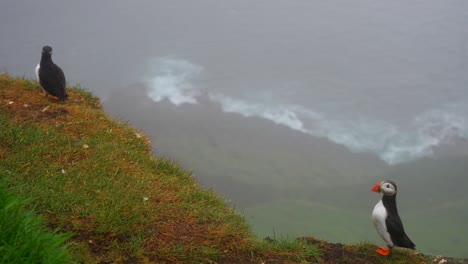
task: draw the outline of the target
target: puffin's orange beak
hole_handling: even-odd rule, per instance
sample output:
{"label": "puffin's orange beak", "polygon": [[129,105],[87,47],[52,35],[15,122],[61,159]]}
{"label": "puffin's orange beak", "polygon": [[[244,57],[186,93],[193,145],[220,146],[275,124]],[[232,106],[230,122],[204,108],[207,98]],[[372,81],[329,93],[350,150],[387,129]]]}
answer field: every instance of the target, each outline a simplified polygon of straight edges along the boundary
{"label": "puffin's orange beak", "polygon": [[372,189],[373,192],[379,192],[382,190],[380,189],[381,183],[379,183],[375,185]]}

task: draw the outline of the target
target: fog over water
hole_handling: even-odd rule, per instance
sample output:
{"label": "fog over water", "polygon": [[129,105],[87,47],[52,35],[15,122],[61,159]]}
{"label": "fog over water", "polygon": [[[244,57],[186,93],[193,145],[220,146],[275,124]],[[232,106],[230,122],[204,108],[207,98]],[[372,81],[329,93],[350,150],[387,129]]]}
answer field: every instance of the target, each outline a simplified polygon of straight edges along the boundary
{"label": "fog over water", "polygon": [[468,164],[468,1],[327,1],[214,1],[84,1],[70,2],[56,1],[10,0],[0,2],[0,70],[34,79],[34,67],[38,63],[42,46],[47,44],[54,48],[53,60],[62,67],[70,84],[80,84],[101,97],[107,112],[140,128],[150,136],[156,153],[178,161],[204,185],[227,197],[248,219],[259,236],[285,235],[289,236],[312,235],[335,241],[356,242],[367,240],[382,244],[372,226],[370,213],[379,196],[370,192],[371,186],[385,178],[394,179],[399,186],[398,202],[406,229],[420,252],[468,257],[468,229],[465,225],[468,215],[468,197],[466,193]]}

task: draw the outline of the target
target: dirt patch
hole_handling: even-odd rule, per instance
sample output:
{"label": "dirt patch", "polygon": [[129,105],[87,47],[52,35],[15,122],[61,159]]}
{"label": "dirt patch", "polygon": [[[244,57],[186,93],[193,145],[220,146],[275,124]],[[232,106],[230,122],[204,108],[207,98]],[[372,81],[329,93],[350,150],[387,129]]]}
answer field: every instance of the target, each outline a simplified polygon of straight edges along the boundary
{"label": "dirt patch", "polygon": [[55,109],[50,110],[52,111],[48,111],[42,112],[41,110],[41,114],[37,117],[41,118],[46,119],[53,119],[58,117],[61,116],[65,115],[69,113],[67,109],[63,108],[57,108]]}
{"label": "dirt patch", "polygon": [[56,119],[59,117],[66,116],[69,112],[68,110],[62,107],[50,104],[38,103],[23,103],[11,101],[7,104],[7,109],[10,115],[15,119],[19,121],[30,121],[41,122]]}
{"label": "dirt patch", "polygon": [[335,263],[334,261],[344,258],[348,258],[353,257],[351,253],[351,252],[344,250],[344,245],[340,243],[330,243],[320,240],[316,239],[312,237],[307,237],[309,238],[303,238],[302,241],[308,244],[314,245],[315,246],[320,249],[321,253],[322,251],[321,262],[319,263]]}
{"label": "dirt patch", "polygon": [[[74,243],[87,245],[89,251],[100,264],[113,263],[116,262],[107,262],[106,258],[109,254],[109,249],[118,245],[125,245],[129,238],[124,234],[112,233],[101,233],[95,232],[95,224],[93,219],[91,218],[71,217],[70,222],[60,222],[51,214],[45,214],[48,221],[47,227],[51,230],[57,230],[57,227],[62,232],[75,234],[69,239]],[[126,252],[125,256],[119,256],[119,263],[127,263],[129,264],[138,263],[136,259],[131,256],[131,252]]]}
{"label": "dirt patch", "polygon": [[4,75],[0,75],[0,107],[2,107],[11,118],[17,121],[26,123],[29,122],[41,122],[60,119],[65,119],[70,112],[66,108],[70,103],[69,101],[63,102],[57,101],[50,97],[41,96],[41,89],[38,83],[25,80],[10,78]]}

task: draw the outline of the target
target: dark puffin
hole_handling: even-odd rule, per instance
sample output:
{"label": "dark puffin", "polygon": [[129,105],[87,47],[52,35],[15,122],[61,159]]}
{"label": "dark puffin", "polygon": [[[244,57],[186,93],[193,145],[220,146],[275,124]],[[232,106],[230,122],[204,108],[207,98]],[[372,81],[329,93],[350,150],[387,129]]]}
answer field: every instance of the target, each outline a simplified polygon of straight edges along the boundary
{"label": "dark puffin", "polygon": [[52,60],[52,48],[49,46],[44,46],[42,49],[42,53],[40,62],[35,69],[37,78],[42,88],[45,95],[51,95],[54,99],[63,101],[63,100],[67,100],[68,96],[65,90],[66,85],[66,81],[65,76],[61,68],[55,64]]}
{"label": "dark puffin", "polygon": [[373,224],[381,238],[386,242],[387,248],[380,247],[375,251],[381,255],[386,256],[390,254],[394,246],[415,249],[415,245],[406,234],[401,220],[397,210],[396,200],[397,188],[396,184],[392,181],[383,181],[375,185],[371,190],[375,192],[383,193],[382,199],[376,204],[372,213]]}

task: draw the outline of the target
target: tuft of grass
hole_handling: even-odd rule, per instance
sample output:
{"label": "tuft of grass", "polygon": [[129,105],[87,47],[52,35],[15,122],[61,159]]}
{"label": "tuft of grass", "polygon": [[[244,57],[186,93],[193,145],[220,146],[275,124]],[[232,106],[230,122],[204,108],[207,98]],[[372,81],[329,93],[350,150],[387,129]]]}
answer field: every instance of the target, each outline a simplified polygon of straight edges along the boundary
{"label": "tuft of grass", "polygon": [[307,262],[309,260],[314,260],[319,259],[320,253],[316,246],[309,244],[305,243],[301,240],[284,238],[276,239],[266,238],[262,241],[257,242],[253,250],[253,254],[258,254],[260,258],[267,262],[271,259],[279,258],[283,260],[284,262],[299,263]]}
{"label": "tuft of grass", "polygon": [[73,235],[69,234],[58,234],[56,230],[51,232],[45,228],[43,219],[37,217],[33,211],[25,209],[27,203],[23,200],[14,196],[9,192],[5,190],[5,186],[0,183],[0,263],[70,263],[69,251],[63,244]]}

